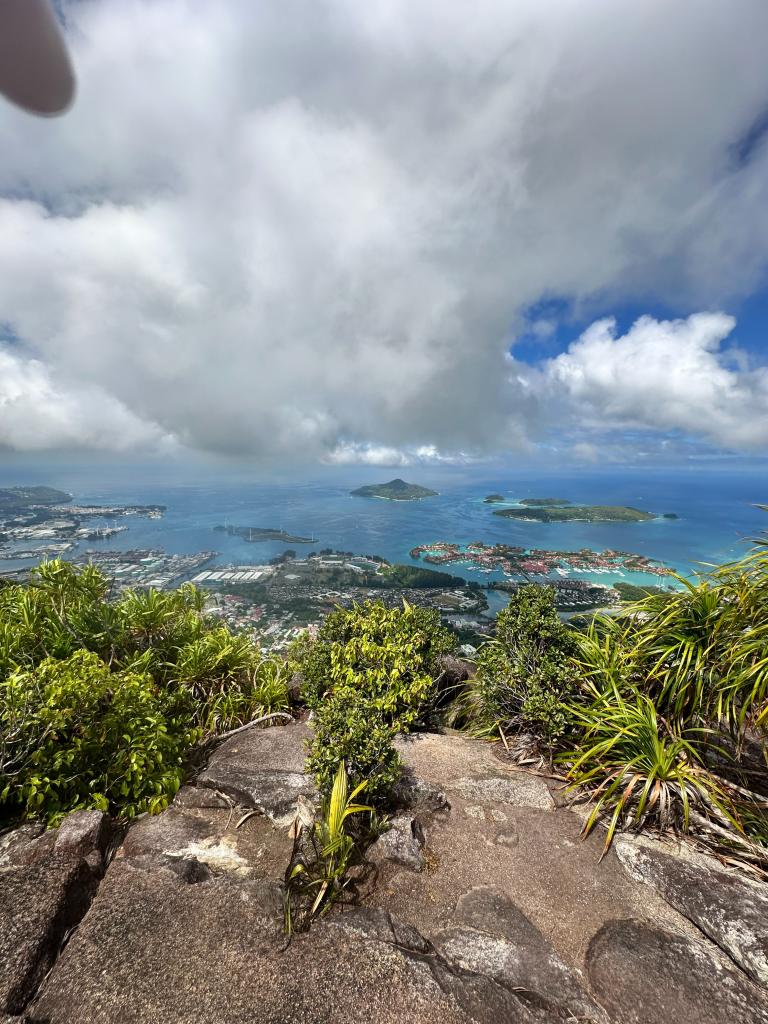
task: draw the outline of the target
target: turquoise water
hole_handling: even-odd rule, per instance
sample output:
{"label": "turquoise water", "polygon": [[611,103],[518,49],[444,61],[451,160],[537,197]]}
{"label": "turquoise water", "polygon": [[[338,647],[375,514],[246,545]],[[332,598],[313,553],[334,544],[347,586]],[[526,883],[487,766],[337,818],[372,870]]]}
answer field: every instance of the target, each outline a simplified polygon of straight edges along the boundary
{"label": "turquoise water", "polygon": [[[390,478],[391,470],[330,471],[324,480],[277,483],[244,479],[163,479],[162,472],[99,467],[87,469],[58,466],[23,471],[17,466],[0,468],[0,485],[45,482],[72,492],[76,503],[164,503],[169,509],[162,520],[127,519],[128,531],[106,542],[89,542],[88,546],[117,549],[159,547],[176,554],[216,548],[218,563],[257,564],[286,549],[281,543],[251,544],[212,530],[216,524],[274,527],[317,538],[317,544],[295,546],[301,554],[325,547],[382,555],[391,561],[409,562],[409,550],[416,545],[440,540],[463,544],[478,541],[562,550],[611,548],[645,554],[686,575],[702,569],[704,563],[719,563],[746,551],[746,540],[768,527],[768,515],[754,505],[768,500],[765,476],[719,471],[618,472],[565,473],[558,475],[508,474],[502,477],[477,476],[475,480],[417,469],[402,474],[408,479],[440,490],[438,497],[415,502],[397,502],[351,497],[349,490],[364,483]],[[680,518],[639,523],[529,523],[498,518],[482,497],[496,490],[514,499],[555,495],[576,503],[630,505],[656,513],[675,512]],[[497,577],[458,565],[447,569],[483,583]],[[659,583],[658,577],[627,573],[626,582]],[[577,574],[575,578],[607,583],[619,576]],[[19,563],[3,562],[0,567],[10,568]]]}

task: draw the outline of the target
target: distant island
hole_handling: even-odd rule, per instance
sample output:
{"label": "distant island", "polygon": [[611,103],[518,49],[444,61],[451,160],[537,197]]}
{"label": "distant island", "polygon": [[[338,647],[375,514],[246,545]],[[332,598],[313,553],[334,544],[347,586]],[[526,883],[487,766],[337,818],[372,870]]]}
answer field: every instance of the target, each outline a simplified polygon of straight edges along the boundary
{"label": "distant island", "polygon": [[507,500],[503,495],[499,494],[488,494],[484,499],[484,503],[499,503],[504,502]]}
{"label": "distant island", "polygon": [[350,492],[354,496],[380,498],[397,501],[412,500],[418,500],[429,497],[436,496],[439,492],[414,484],[410,484],[399,478],[396,478],[386,483],[377,485],[366,485]]}
{"label": "distant island", "polygon": [[316,544],[316,538],[293,535],[282,529],[250,527],[242,527],[227,525],[219,525],[212,528],[218,532],[225,532],[231,536],[238,536],[249,542],[256,543],[272,541],[294,544]]}
{"label": "distant island", "polygon": [[25,487],[16,486],[8,488],[0,488],[0,510],[5,511],[16,508],[25,508],[32,505],[52,505],[70,502],[72,497],[69,493],[46,486],[39,486]]}
{"label": "distant island", "polygon": [[620,506],[581,506],[569,505],[565,507],[546,506],[497,509],[492,514],[518,520],[551,523],[571,521],[604,522],[638,522],[652,520],[656,518],[653,514],[630,507]]}
{"label": "distant island", "polygon": [[520,500],[519,504],[526,506],[552,507],[559,506],[568,506],[572,504],[569,500],[560,498],[525,498]]}

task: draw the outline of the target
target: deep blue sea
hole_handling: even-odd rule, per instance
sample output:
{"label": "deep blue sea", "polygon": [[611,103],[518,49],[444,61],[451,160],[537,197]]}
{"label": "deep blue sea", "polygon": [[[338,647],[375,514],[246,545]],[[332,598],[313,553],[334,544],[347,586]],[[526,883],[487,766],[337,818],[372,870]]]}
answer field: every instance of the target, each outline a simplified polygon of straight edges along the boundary
{"label": "deep blue sea", "polygon": [[[416,545],[441,540],[464,544],[478,540],[560,550],[613,548],[648,555],[687,575],[744,553],[748,539],[768,528],[768,514],[755,506],[768,501],[768,483],[764,471],[683,469],[648,472],[637,470],[576,471],[543,475],[509,472],[496,476],[415,469],[400,471],[406,479],[440,490],[437,497],[415,502],[395,502],[350,496],[350,489],[396,476],[391,470],[350,468],[329,471],[325,479],[273,482],[240,472],[236,479],[205,473],[166,472],[161,468],[46,465],[21,466],[16,462],[0,466],[0,485],[46,483],[71,492],[76,503],[164,503],[168,510],[163,520],[124,519],[130,530],[108,541],[87,543],[117,549],[158,547],[174,554],[216,549],[218,563],[257,564],[284,550],[286,545],[274,542],[254,544],[212,530],[216,524],[278,528],[317,539],[314,549],[326,547],[380,555],[392,561],[409,563],[409,550]],[[638,523],[579,523],[543,524],[510,521],[493,515],[493,507],[483,503],[484,495],[498,491],[512,499],[553,496],[570,499],[574,503],[628,505],[657,513],[675,512],[679,518]],[[448,570],[484,582],[492,578],[469,567],[453,566]],[[659,580],[633,573],[624,578],[629,582],[647,583]],[[295,546],[304,555],[314,546]],[[595,581],[610,582],[612,577],[594,576]],[[11,568],[20,563],[5,562],[2,567]]]}

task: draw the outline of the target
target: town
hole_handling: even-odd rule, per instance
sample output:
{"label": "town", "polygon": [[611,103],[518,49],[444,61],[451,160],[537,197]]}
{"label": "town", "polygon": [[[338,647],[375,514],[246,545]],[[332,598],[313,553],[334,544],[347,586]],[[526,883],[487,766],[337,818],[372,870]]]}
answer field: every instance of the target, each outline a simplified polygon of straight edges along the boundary
{"label": "town", "polygon": [[218,567],[200,572],[191,580],[209,593],[206,609],[238,631],[254,631],[264,651],[282,649],[307,628],[315,629],[334,608],[374,600],[389,606],[401,605],[404,599],[415,605],[437,609],[445,622],[462,634],[487,633],[493,621],[483,615],[489,605],[481,587],[467,583],[460,578],[407,566],[394,566],[377,556],[325,551],[301,559],[277,557],[272,564]]}
{"label": "town", "polygon": [[[133,517],[162,518],[165,512],[165,505],[72,505],[66,500],[67,494],[50,489],[52,495],[59,499],[54,502],[40,500],[40,496],[34,492],[48,489],[33,489],[28,499],[13,493],[13,501],[7,500],[0,505],[0,560],[38,559],[62,556],[78,548],[81,541],[106,540],[128,530],[128,526],[115,524],[117,520]],[[0,495],[8,495],[21,489],[5,489]]]}
{"label": "town", "polygon": [[551,577],[567,577],[574,573],[623,576],[627,573],[640,572],[660,577],[674,575],[674,571],[658,562],[643,555],[612,550],[597,552],[585,548],[578,551],[531,549],[501,544],[490,545],[477,541],[465,546],[447,542],[437,542],[414,547],[410,552],[411,558],[437,565],[459,564],[476,567],[480,572],[489,573],[500,570],[509,579],[521,578],[533,582],[552,582]]}

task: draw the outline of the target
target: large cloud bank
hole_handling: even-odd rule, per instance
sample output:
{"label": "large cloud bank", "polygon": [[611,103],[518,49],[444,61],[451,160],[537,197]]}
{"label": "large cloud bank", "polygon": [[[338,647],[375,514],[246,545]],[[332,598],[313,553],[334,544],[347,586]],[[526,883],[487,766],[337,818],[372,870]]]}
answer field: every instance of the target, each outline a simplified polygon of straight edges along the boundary
{"label": "large cloud bank", "polygon": [[[621,340],[599,323],[551,366],[526,378],[505,355],[526,306],[549,294],[607,303],[646,298],[690,309],[712,308],[757,284],[768,256],[768,158],[766,147],[738,148],[762,113],[768,94],[768,3],[745,0],[735,7],[718,0],[516,0],[370,0],[295,0],[264,4],[243,0],[134,0],[119,2],[64,3],[79,81],[78,102],[67,118],[37,122],[5,105],[0,112],[0,321],[5,326],[8,373],[0,374],[0,443],[22,448],[58,444],[113,447],[175,442],[215,451],[348,461],[394,462],[522,447],[553,429],[553,393],[583,404],[596,427],[624,421],[703,433],[722,445],[766,442],[738,424],[738,404],[765,416],[765,377],[727,364],[717,345],[727,332],[725,319],[694,318],[682,326],[642,324]],[[623,361],[644,366],[649,352],[694,370],[696,393],[683,395],[686,373],[647,372],[617,391]],[[648,417],[647,392],[657,392],[659,416]],[[698,424],[695,410],[704,403],[712,415]]]}

